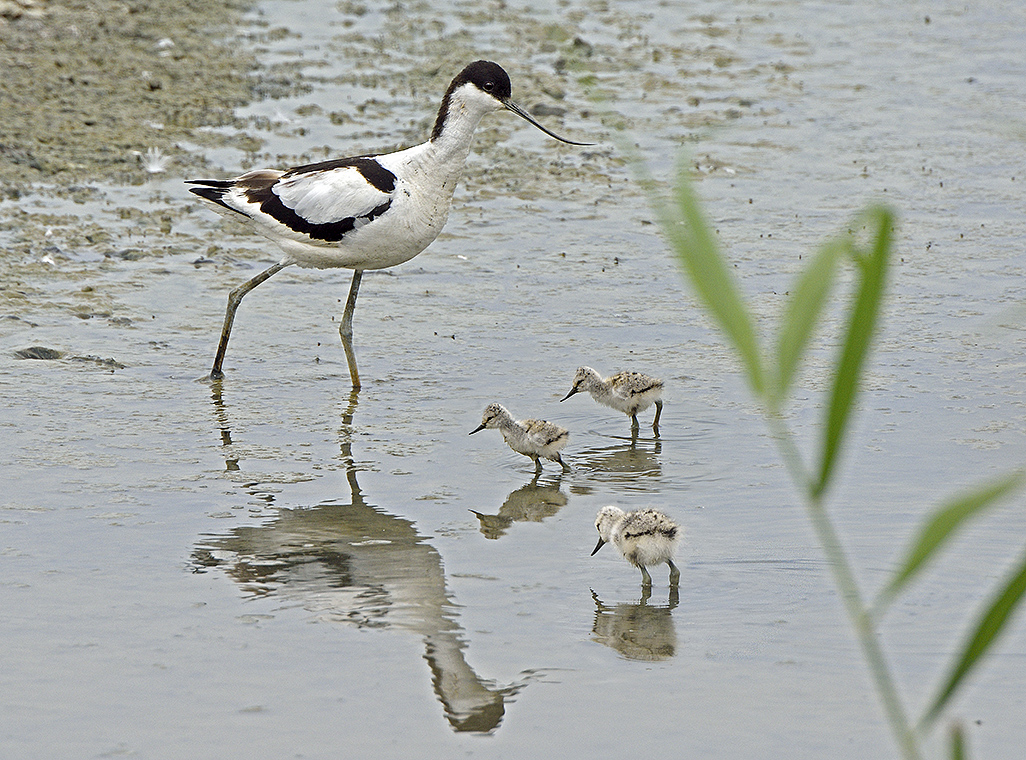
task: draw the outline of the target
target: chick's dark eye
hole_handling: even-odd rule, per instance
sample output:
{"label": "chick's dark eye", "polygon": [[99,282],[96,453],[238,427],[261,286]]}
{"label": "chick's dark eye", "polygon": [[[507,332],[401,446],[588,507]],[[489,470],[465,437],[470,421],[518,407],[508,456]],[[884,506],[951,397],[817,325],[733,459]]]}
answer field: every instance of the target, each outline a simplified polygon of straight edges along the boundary
{"label": "chick's dark eye", "polygon": [[484,89],[486,92],[490,92],[494,89],[495,85],[494,82],[489,82],[484,83]]}

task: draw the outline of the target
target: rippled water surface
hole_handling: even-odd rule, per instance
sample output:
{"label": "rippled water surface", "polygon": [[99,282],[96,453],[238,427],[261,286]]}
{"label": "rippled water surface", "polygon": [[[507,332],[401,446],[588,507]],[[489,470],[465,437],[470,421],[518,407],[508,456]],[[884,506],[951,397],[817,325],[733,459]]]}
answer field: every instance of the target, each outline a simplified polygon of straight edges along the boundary
{"label": "rippled water surface", "polygon": [[[137,185],[88,184],[76,195],[33,192],[0,203],[2,452],[0,619],[4,757],[541,757],[651,756],[751,758],[886,757],[893,746],[821,554],[732,358],[693,303],[612,136],[623,125],[659,178],[670,180],[681,157],[698,169],[697,189],[763,326],[770,328],[801,259],[870,201],[889,201],[901,217],[891,297],[832,511],[867,591],[880,587],[927,508],[959,489],[1022,464],[1026,423],[1024,183],[1026,11],[1010,3],[667,3],[415,4],[387,10],[351,3],[274,1],[256,5],[233,40],[291,79],[275,95],[240,109],[222,147],[168,146],[168,168]],[[277,259],[274,248],[194,204],[181,183],[203,161],[210,176],[410,145],[425,137],[448,79],[473,58],[496,59],[511,73],[515,98],[556,131],[596,146],[561,146],[507,113],[486,117],[443,236],[410,264],[365,275],[354,326],[364,388],[353,395],[336,328],[350,273],[288,269],[251,294],[240,309],[221,384],[205,383],[229,289]],[[923,707],[977,609],[1023,547],[1022,498],[974,525],[890,614],[882,638],[912,712]],[[1026,627],[1018,620],[951,710],[969,726],[974,757],[1013,757],[1021,748],[1026,676]],[[595,511],[605,504],[665,509],[686,527],[679,596],[668,592],[664,567],[643,597],[638,573],[608,549],[593,556]],[[666,404],[658,438],[645,423],[632,440],[628,420],[580,395],[559,404],[580,364],[608,373],[630,368],[666,379]],[[495,430],[467,436],[493,400],[520,417],[545,417],[571,429],[566,475],[509,451]],[[811,451],[833,337],[825,333],[788,415]],[[607,99],[597,104],[579,78],[591,73]],[[61,358],[18,358],[33,345],[55,350]]]}

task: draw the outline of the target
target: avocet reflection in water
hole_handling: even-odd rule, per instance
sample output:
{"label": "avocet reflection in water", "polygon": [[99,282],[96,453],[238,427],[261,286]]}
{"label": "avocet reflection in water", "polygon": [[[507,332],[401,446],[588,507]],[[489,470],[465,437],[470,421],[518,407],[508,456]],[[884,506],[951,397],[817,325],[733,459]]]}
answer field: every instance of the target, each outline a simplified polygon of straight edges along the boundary
{"label": "avocet reflection in water", "polygon": [[[424,638],[424,658],[430,666],[433,688],[454,731],[489,733],[499,728],[507,704],[533,676],[528,670],[518,682],[503,687],[478,675],[465,659],[466,642],[448,591],[440,554],[417,531],[413,523],[368,503],[361,491],[349,449],[349,430],[355,403],[355,392],[343,420],[343,452],[351,498],[326,502],[307,508],[279,508],[261,525],[237,526],[224,533],[201,537],[191,556],[197,573],[217,568],[236,581],[247,596],[277,596],[310,612],[316,619],[368,628],[401,628]],[[227,423],[224,407],[215,393],[215,403],[222,440]]]}

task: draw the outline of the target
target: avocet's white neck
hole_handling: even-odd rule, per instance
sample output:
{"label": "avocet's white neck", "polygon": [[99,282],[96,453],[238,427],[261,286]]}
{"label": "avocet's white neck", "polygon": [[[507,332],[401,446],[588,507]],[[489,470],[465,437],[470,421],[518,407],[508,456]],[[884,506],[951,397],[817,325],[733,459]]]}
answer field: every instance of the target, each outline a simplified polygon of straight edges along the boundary
{"label": "avocet's white neck", "polygon": [[483,92],[471,83],[465,83],[447,94],[440,109],[430,141],[432,152],[440,163],[462,167],[470,151],[475,131],[485,113],[502,109],[503,105],[495,97]]}

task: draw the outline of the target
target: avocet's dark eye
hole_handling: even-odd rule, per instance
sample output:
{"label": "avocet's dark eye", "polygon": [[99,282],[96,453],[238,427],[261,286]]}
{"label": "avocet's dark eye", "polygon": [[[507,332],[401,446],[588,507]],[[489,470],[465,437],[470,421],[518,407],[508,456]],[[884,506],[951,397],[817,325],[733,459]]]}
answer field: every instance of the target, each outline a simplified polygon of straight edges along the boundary
{"label": "avocet's dark eye", "polygon": [[495,88],[495,83],[491,81],[484,82],[483,88],[485,92],[492,92]]}

